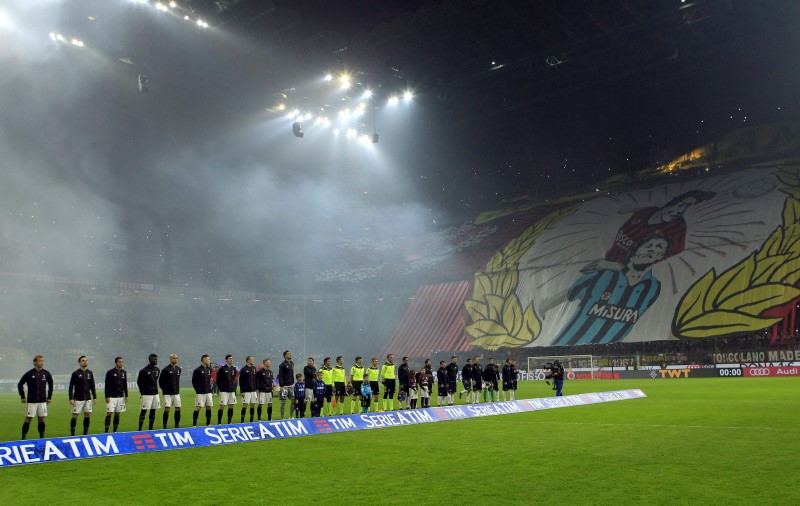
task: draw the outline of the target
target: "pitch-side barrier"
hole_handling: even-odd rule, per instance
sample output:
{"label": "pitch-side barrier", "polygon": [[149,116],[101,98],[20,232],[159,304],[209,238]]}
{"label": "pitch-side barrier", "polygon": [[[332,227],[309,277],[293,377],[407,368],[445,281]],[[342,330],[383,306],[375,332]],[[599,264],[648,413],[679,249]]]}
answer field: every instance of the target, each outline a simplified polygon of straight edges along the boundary
{"label": "pitch-side barrier", "polygon": [[325,417],[256,422],[240,424],[204,426],[186,428],[66,437],[6,442],[0,443],[0,467],[62,461],[211,446],[371,429],[511,414],[635,399],[646,397],[641,389],[624,390],[481,404],[446,406],[419,409]]}

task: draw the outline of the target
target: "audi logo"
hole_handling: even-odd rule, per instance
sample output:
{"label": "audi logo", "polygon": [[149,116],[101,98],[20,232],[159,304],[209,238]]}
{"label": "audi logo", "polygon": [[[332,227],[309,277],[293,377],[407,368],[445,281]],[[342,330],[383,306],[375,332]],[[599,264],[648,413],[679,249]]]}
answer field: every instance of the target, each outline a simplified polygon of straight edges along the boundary
{"label": "audi logo", "polygon": [[771,373],[769,368],[750,368],[749,371],[749,376],[770,376]]}

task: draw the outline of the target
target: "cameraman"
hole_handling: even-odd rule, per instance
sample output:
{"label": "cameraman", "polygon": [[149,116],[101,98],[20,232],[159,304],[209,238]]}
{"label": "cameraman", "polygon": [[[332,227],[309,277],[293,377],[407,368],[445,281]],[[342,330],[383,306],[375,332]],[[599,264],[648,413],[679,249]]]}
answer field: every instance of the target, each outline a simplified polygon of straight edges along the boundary
{"label": "cameraman", "polygon": [[562,390],[563,386],[564,376],[564,369],[558,360],[555,360],[549,370],[545,369],[546,374],[545,379],[552,379],[554,384],[552,389],[556,390],[556,396],[563,396]]}

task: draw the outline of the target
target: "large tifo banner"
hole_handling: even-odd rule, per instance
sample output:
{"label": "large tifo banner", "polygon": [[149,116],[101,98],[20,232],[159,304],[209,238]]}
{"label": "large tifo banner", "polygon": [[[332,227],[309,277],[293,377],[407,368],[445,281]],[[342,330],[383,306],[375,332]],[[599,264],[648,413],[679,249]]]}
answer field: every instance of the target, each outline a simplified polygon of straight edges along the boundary
{"label": "large tifo banner", "polygon": [[800,167],[762,167],[715,176],[672,183],[666,181],[648,188],[597,197],[548,209],[549,214],[532,216],[529,227],[505,244],[474,277],[473,290],[463,306],[469,317],[465,329],[471,345],[492,350],[505,347],[564,346],[678,339],[703,339],[768,329],[788,319],[800,297]]}
{"label": "large tifo banner", "polygon": [[81,436],[0,443],[0,467],[140,453],[147,452],[212,446],[359,430],[392,427],[442,421],[501,415],[626,400],[647,397],[640,389],[590,393],[560,397],[542,398],[488,404],[464,405],[379,413],[370,413],[333,417],[311,418],[215,426],[209,426],[151,431]]}

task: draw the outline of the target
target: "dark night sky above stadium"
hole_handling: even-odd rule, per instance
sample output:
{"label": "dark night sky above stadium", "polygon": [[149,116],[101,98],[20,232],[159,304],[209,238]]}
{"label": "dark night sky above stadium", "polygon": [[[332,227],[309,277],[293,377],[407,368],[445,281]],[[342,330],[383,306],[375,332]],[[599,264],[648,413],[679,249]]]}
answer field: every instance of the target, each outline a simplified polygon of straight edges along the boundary
{"label": "dark night sky above stadium", "polygon": [[[184,0],[157,10],[155,0],[28,0],[0,6],[0,109],[2,270],[221,288],[271,289],[264,278],[303,257],[324,255],[323,239],[337,234],[374,239],[413,236],[465,221],[503,200],[526,195],[545,197],[584,188],[609,176],[655,166],[734,129],[798,116],[800,7],[796,2],[748,0],[538,1],[394,1]],[[336,137],[337,110],[355,109],[367,87],[375,92],[363,115],[349,124],[367,134],[380,133],[379,144],[346,139],[346,125]],[[303,121],[304,139],[293,137],[287,110],[330,115],[331,127]],[[388,97],[412,89],[412,102],[387,105]],[[345,72],[354,84],[347,93],[331,86]],[[149,76],[150,92],[141,94],[136,85],[140,73]],[[328,71],[335,77],[330,84],[321,80]]]}

